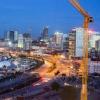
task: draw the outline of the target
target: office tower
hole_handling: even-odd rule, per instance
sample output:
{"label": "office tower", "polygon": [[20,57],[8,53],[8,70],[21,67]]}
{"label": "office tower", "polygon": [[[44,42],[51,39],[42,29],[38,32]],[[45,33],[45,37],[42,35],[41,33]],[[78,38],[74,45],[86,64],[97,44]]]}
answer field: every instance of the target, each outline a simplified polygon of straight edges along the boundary
{"label": "office tower", "polygon": [[44,27],[44,28],[41,34],[41,40],[45,42],[48,42],[48,37],[49,39],[48,34],[48,27]]}
{"label": "office tower", "polygon": [[83,55],[83,41],[84,29],[82,28],[76,28],[72,29],[72,30],[73,31],[69,32],[69,51],[68,49],[69,53],[69,56],[72,57],[82,57]]}
{"label": "office tower", "polygon": [[18,40],[18,31],[8,31],[6,34],[6,35],[5,39],[12,42],[12,43]]}
{"label": "office tower", "polygon": [[18,37],[18,48],[23,48],[24,46],[23,34],[19,34]]}
{"label": "office tower", "polygon": [[89,35],[89,49],[94,48],[96,48],[96,44],[95,46],[96,42],[96,41],[100,40],[100,33],[99,32],[91,31],[91,33]]}
{"label": "office tower", "polygon": [[63,48],[63,33],[57,32],[55,32],[54,35],[54,40],[56,45],[56,49],[57,48],[60,50],[64,49]]}
{"label": "office tower", "polygon": [[28,33],[24,33],[23,36],[24,46],[24,50],[31,50],[32,44],[32,39],[30,34]]}

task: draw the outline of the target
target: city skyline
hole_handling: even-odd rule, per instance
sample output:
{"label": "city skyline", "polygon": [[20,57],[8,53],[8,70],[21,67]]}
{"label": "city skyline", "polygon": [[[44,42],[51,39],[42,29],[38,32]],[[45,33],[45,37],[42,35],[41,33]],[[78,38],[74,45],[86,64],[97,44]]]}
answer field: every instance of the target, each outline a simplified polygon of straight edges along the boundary
{"label": "city skyline", "polygon": [[100,0],[1,0],[0,5],[0,100],[48,100],[46,99],[53,100],[100,100],[100,22],[99,24],[100,16],[99,12],[100,10]]}
{"label": "city skyline", "polygon": [[[27,32],[31,31],[33,36],[36,37],[40,36],[42,30],[44,26],[49,26],[49,34],[53,34],[56,31],[58,31],[66,33],[72,29],[74,27],[78,27],[82,26],[82,22],[80,21],[83,20],[82,16],[69,4],[67,0],[42,0],[44,1],[38,0],[24,0],[24,2],[19,0],[12,0],[8,1],[4,0],[0,2],[0,13],[1,11],[0,20],[0,37],[6,30],[15,29],[13,30],[18,30],[21,32]],[[90,29],[97,31],[100,31],[99,27],[100,25],[98,19],[99,21],[100,17],[99,13],[97,13],[100,9],[99,5],[100,1],[98,1],[92,0],[91,2],[87,0],[84,3],[84,0],[81,0],[81,2],[82,6],[88,10],[91,16],[93,16],[95,21],[93,22],[92,27],[90,24]],[[80,18],[81,20],[79,20]],[[95,17],[96,16],[98,17]]]}

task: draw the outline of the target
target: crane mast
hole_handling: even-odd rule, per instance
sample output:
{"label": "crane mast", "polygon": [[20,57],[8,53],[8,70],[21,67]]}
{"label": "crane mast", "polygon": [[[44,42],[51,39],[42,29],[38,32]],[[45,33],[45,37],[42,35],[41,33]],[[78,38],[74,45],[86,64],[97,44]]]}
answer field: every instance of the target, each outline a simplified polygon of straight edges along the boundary
{"label": "crane mast", "polygon": [[83,40],[83,57],[81,66],[82,68],[82,85],[81,94],[81,98],[79,99],[84,100],[88,100],[88,95],[87,97],[88,92],[87,89],[87,85],[88,71],[88,27],[90,22],[92,22],[92,17],[90,17],[88,13],[83,9],[77,1],[78,0],[69,0],[69,1],[76,9],[77,10],[79,11],[84,18],[84,22],[83,26],[84,30],[84,34],[83,37],[84,35]]}

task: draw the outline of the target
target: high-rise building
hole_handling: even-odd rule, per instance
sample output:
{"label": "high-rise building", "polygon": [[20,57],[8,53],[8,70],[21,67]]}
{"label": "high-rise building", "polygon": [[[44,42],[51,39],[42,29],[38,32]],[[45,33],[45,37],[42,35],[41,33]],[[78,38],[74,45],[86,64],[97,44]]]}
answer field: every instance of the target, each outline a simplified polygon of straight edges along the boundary
{"label": "high-rise building", "polygon": [[63,50],[63,33],[57,32],[55,32],[54,35],[54,39],[56,46],[56,48]]}
{"label": "high-rise building", "polygon": [[8,31],[7,34],[7,40],[9,40],[13,42],[14,40],[14,31]]}
{"label": "high-rise building", "polygon": [[[74,28],[74,30],[73,28],[71,32],[69,32],[69,55],[73,57],[82,57],[83,55],[83,49],[84,47],[83,46],[84,42],[83,44],[84,40],[84,28]],[[89,36],[89,40],[88,43],[89,41],[88,45],[89,43],[88,47],[89,46],[88,48],[89,52],[92,48],[96,48],[96,41],[100,40],[100,33],[99,32],[91,31],[92,32],[88,31]]]}
{"label": "high-rise building", "polygon": [[50,36],[48,48],[51,50],[55,50],[56,44],[55,43],[55,39],[54,34],[51,38]]}
{"label": "high-rise building", "polygon": [[23,48],[24,47],[23,34],[19,34],[18,37],[18,48]]}
{"label": "high-rise building", "polygon": [[48,27],[44,27],[42,34],[41,32],[41,37],[42,41],[47,42],[48,42]]}
{"label": "high-rise building", "polygon": [[23,34],[24,46],[24,50],[31,50],[32,44],[32,39],[30,34],[29,33],[25,33]]}
{"label": "high-rise building", "polygon": [[14,41],[18,41],[18,31],[14,31]]}
{"label": "high-rise building", "polygon": [[18,31],[8,31],[6,34],[6,35],[5,39],[9,41],[14,42],[18,40]]}
{"label": "high-rise building", "polygon": [[83,55],[83,39],[84,29],[82,28],[74,28],[76,29],[72,29],[72,30],[69,34],[69,56],[72,57],[82,57]]}
{"label": "high-rise building", "polygon": [[63,50],[67,52],[68,51],[69,43],[69,39],[67,34],[64,34],[63,37]]}
{"label": "high-rise building", "polygon": [[96,41],[100,40],[100,33],[99,32],[91,31],[90,35],[89,36],[89,49],[94,48],[96,48],[96,44],[95,46],[96,42]]}
{"label": "high-rise building", "polygon": [[96,49],[95,47],[95,49],[100,52],[100,40],[97,40],[95,44]]}

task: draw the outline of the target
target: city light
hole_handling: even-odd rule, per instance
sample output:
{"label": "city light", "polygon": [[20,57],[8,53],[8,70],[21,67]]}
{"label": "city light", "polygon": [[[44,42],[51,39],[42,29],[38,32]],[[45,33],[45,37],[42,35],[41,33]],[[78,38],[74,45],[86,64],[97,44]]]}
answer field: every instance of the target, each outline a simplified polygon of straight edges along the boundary
{"label": "city light", "polygon": [[12,42],[10,41],[9,40],[8,44],[11,48],[12,45]]}
{"label": "city light", "polygon": [[89,37],[90,36],[94,34],[94,31],[90,30],[88,30]]}
{"label": "city light", "polygon": [[[14,2],[10,1],[8,2],[5,0],[3,1],[1,0],[1,17],[0,22],[1,20],[0,31],[0,100],[20,100],[18,99],[27,100],[44,100],[48,99],[53,100],[61,100],[59,99],[72,100],[69,98],[73,97],[76,100],[100,100],[100,32],[99,28],[100,24],[98,19],[100,16],[98,9],[100,8],[99,4],[100,4],[99,0],[93,2],[92,0],[87,2],[83,1],[78,2],[78,0],[70,0],[66,1],[66,8],[65,4],[62,0],[56,1],[58,0],[45,0],[40,2],[35,2],[35,0],[31,0],[32,2],[27,1],[27,2],[20,0],[20,6],[17,0]],[[74,15],[78,13],[72,13],[68,12],[73,8],[68,4],[70,3],[81,15]],[[93,25],[89,26],[90,23],[93,22],[93,18],[95,18],[95,22]],[[86,6],[87,11],[83,10]],[[19,8],[22,8],[19,14]],[[92,6],[88,6],[90,2]],[[2,17],[6,15],[6,19]],[[84,7],[81,7],[81,3]],[[67,12],[65,11],[67,6]],[[12,12],[9,15],[8,12]],[[89,14],[91,11],[91,15]]]}
{"label": "city light", "polygon": [[63,55],[59,56],[64,59],[65,59],[65,56]]}

